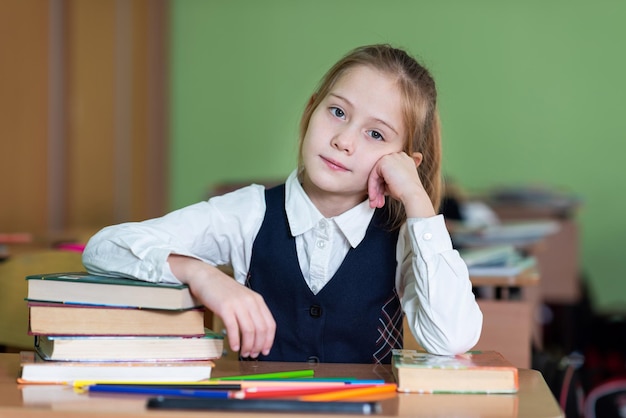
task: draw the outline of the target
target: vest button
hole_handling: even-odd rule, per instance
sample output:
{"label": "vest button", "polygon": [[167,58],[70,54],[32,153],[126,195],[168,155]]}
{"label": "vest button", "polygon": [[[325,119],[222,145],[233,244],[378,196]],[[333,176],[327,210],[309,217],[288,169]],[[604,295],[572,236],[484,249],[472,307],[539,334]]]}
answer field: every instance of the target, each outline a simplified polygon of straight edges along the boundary
{"label": "vest button", "polygon": [[318,305],[311,305],[309,311],[310,316],[314,318],[318,318],[321,316],[322,312],[322,308]]}

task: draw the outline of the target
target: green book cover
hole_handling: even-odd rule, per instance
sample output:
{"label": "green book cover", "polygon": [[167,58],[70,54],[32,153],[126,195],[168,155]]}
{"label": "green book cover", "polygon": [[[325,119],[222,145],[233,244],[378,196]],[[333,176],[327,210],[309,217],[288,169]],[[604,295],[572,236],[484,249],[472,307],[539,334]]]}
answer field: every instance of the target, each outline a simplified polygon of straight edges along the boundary
{"label": "green book cover", "polygon": [[176,310],[195,308],[201,305],[192,294],[188,286],[183,284],[157,283],[121,277],[112,277],[90,274],[86,272],[60,272],[56,273],[37,274],[26,276],[28,284],[27,301],[53,302],[71,304],[81,304]]}
{"label": "green book cover", "polygon": [[129,278],[105,276],[91,274],[87,272],[61,272],[57,273],[37,274],[26,276],[26,280],[47,280],[71,282],[79,281],[84,283],[129,286],[160,287],[167,287],[177,289],[187,288],[187,285],[182,284],[164,283],[156,283]]}

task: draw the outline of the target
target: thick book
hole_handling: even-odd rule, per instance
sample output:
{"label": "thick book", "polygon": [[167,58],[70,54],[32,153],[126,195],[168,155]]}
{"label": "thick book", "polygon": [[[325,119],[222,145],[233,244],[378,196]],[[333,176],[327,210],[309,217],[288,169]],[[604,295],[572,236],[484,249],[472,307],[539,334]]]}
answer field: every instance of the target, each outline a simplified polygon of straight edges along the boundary
{"label": "thick book", "polygon": [[182,337],[160,336],[129,336],[111,337],[89,336],[58,336],[40,335],[35,337],[35,349],[44,360],[67,361],[161,361],[213,360],[221,357],[223,350],[223,336],[217,333],[207,329],[203,336]]}
{"label": "thick book", "polygon": [[518,374],[518,369],[496,351],[473,351],[454,356],[446,356],[430,354],[422,351],[412,350],[394,350],[392,360],[392,369],[398,384],[398,392],[438,393],[516,393],[519,387]]}
{"label": "thick book", "polygon": [[26,277],[28,284],[27,300],[37,301],[117,306],[156,309],[179,310],[202,306],[193,296],[188,286],[181,284],[153,283],[127,278],[117,278],[94,275],[84,272],[76,272],[74,273],[57,273],[30,275]]}
{"label": "thick book", "polygon": [[184,382],[204,380],[210,378],[212,370],[215,364],[212,360],[191,361],[127,362],[74,362],[46,361],[34,352],[20,352],[21,362],[21,372],[16,382],[22,384],[65,384],[80,380],[100,382]]}
{"label": "thick book", "polygon": [[29,334],[34,335],[130,335],[134,336],[141,335],[196,336],[205,334],[204,315],[204,310],[199,308],[172,311],[168,310],[147,309],[53,303],[28,302],[29,318]]}

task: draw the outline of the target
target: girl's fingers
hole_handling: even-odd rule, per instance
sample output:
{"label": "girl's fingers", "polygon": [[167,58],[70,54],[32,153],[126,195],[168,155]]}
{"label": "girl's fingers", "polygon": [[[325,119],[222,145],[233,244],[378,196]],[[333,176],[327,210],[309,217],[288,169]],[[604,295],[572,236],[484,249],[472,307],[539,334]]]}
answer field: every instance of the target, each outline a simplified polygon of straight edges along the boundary
{"label": "girl's fingers", "polygon": [[368,195],[370,207],[375,208],[379,208],[384,205],[385,191],[385,185],[384,178],[380,175],[379,170],[379,164],[377,163],[370,173],[368,180]]}
{"label": "girl's fingers", "polygon": [[240,349],[240,342],[239,329],[237,321],[234,315],[222,315],[221,318],[225,328],[231,350],[234,352],[238,352]]}
{"label": "girl's fingers", "polygon": [[259,353],[268,354],[274,341],[275,331],[276,328],[274,319],[262,298],[256,294],[253,301],[240,302],[238,309],[232,311],[231,319],[222,318],[230,341],[231,349],[235,351],[239,351],[242,357],[258,357]]}

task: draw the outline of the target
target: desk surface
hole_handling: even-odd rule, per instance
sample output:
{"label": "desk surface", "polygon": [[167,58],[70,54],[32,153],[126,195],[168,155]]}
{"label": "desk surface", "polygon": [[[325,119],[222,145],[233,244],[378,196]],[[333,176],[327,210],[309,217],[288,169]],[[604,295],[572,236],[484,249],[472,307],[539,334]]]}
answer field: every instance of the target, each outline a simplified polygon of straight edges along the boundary
{"label": "desk surface", "polygon": [[[274,417],[278,414],[264,414],[191,412],[173,411],[162,412],[147,411],[144,407],[146,396],[134,395],[122,395],[92,396],[74,393],[69,387],[50,385],[38,385],[18,386],[15,379],[19,372],[19,354],[0,354],[0,416],[41,417],[71,417],[86,416],[87,411],[91,417],[112,417],[123,418],[152,416],[185,417],[229,416],[233,418],[255,416]],[[463,395],[443,394],[431,395],[409,394],[396,394],[382,402],[384,412],[376,416],[391,417],[395,416],[488,417],[563,417],[562,412],[540,373],[534,370],[520,369],[520,392],[514,395]],[[258,362],[241,362],[223,359],[218,361],[213,375],[217,376],[299,369],[313,367],[318,377],[349,376],[365,379],[384,379],[392,382],[393,378],[389,366],[357,364],[319,364],[315,365],[292,363]]]}

